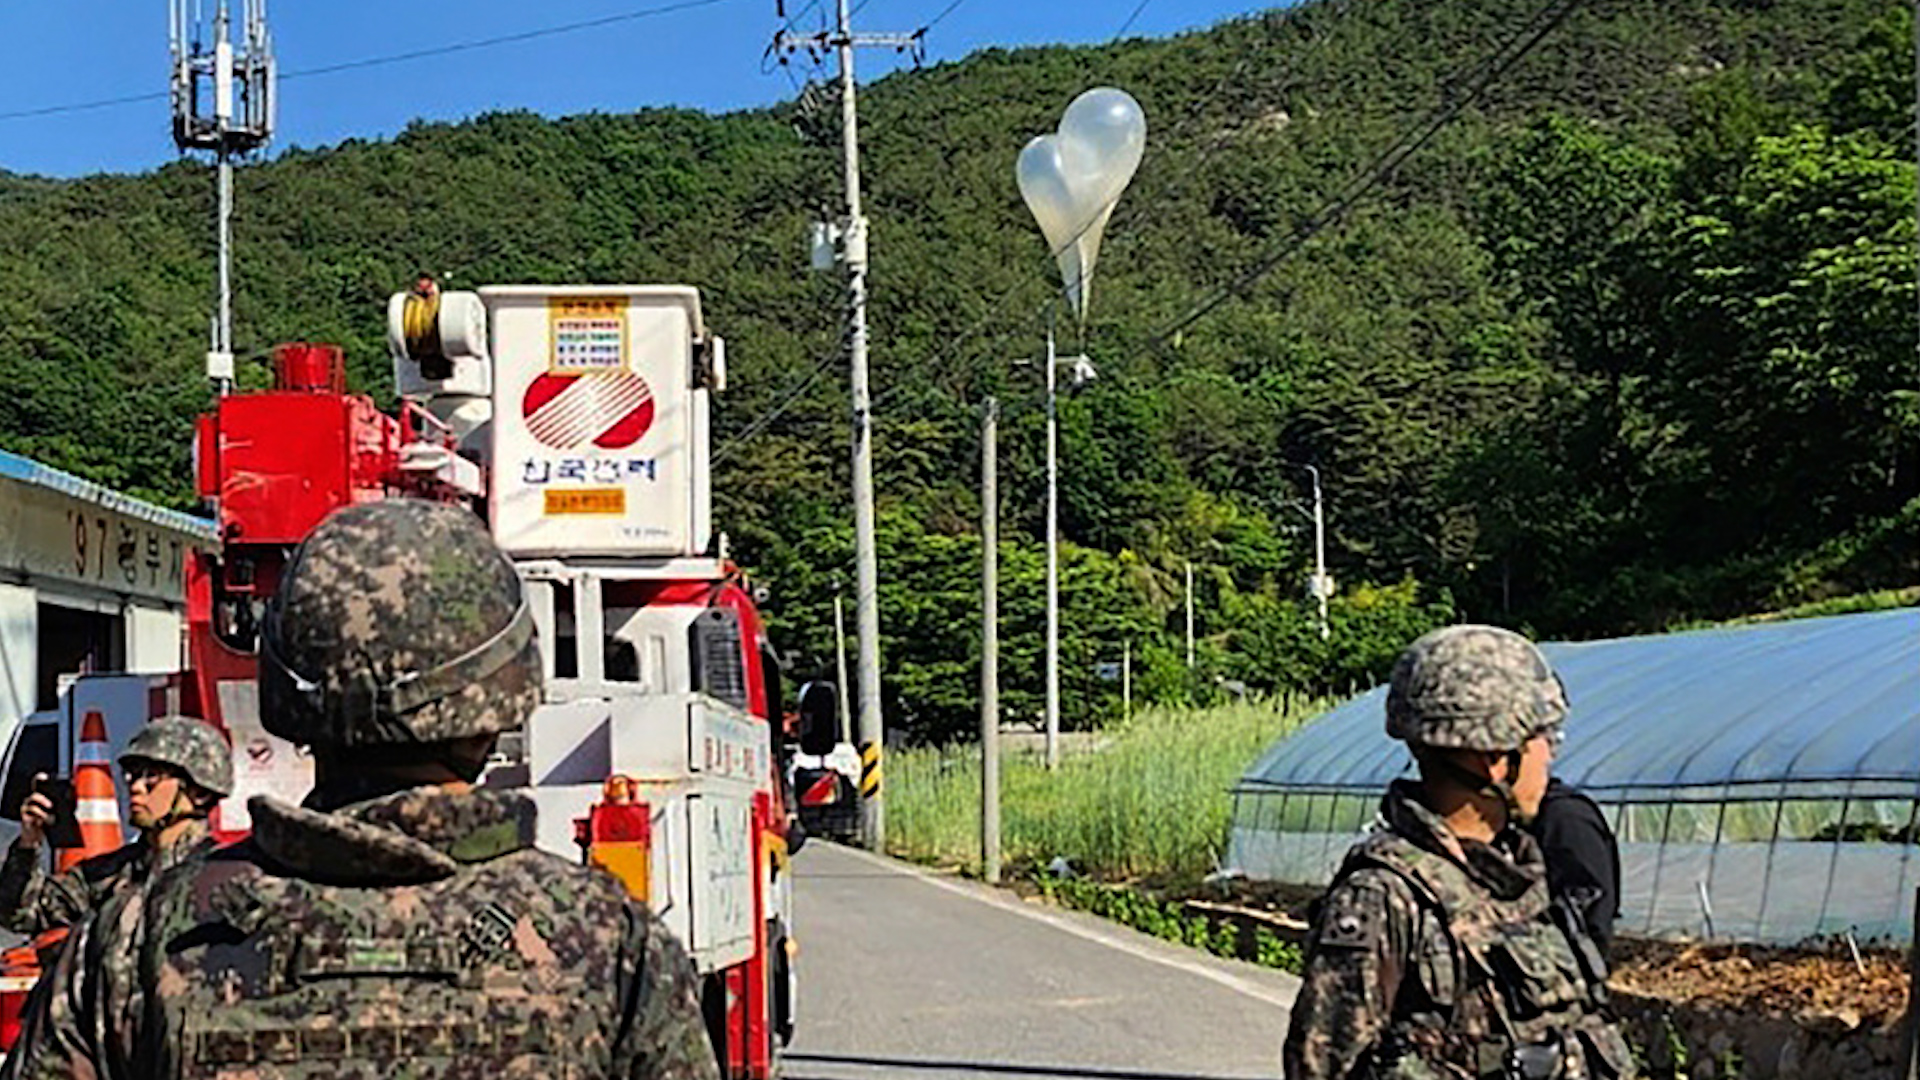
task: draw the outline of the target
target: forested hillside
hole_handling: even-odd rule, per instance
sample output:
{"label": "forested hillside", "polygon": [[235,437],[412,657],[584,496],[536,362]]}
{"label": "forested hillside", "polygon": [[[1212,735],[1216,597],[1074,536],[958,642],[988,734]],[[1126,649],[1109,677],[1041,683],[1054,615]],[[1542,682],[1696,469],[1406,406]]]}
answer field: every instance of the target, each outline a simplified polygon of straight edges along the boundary
{"label": "forested hillside", "polygon": [[[1012,181],[1015,152],[1089,85],[1126,87],[1149,113],[1148,157],[1110,228],[1084,343],[1102,376],[1063,404],[1067,716],[1076,721],[1116,708],[1119,689],[1092,674],[1130,641],[1142,697],[1206,695],[1235,680],[1257,689],[1340,689],[1378,674],[1397,646],[1426,626],[1460,615],[1567,637],[1634,631],[1918,582],[1912,16],[1893,0],[1593,0],[1354,208],[1204,319],[1166,333],[1207,297],[1314,228],[1330,198],[1471,80],[1474,65],[1533,16],[1534,0],[1318,0],[1172,40],[987,53],[883,80],[861,99],[874,262],[874,348],[887,690],[893,717],[928,739],[969,726],[977,672],[977,424],[987,394],[1003,401],[1005,697],[1013,713],[1031,714],[1040,688],[1042,431],[1037,354],[1057,278]],[[422,267],[460,287],[501,281],[697,283],[732,348],[733,387],[720,410],[720,518],[803,669],[830,659],[832,594],[852,582],[838,282],[804,269],[807,224],[838,200],[837,109],[792,107],[717,117],[672,110],[548,121],[515,113],[412,128],[394,140],[289,152],[239,174],[237,340],[246,354],[298,337],[345,343],[359,387],[387,394],[381,301]],[[147,175],[62,182],[0,177],[0,445],[174,505],[190,505],[186,460],[212,276],[207,170],[180,164]],[[1335,633],[1323,644],[1302,591],[1312,553],[1304,463],[1326,477]],[[1200,670],[1185,669],[1180,603],[1187,560],[1198,581]]]}

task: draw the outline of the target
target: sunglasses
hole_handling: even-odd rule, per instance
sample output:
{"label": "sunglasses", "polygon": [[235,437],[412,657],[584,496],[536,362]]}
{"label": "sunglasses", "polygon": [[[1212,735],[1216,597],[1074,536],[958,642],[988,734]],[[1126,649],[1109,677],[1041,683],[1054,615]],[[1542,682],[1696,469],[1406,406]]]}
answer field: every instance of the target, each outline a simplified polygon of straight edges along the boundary
{"label": "sunglasses", "polygon": [[153,764],[137,764],[125,767],[122,770],[124,782],[130,787],[139,782],[158,783],[174,777],[176,775],[173,770],[163,765]]}

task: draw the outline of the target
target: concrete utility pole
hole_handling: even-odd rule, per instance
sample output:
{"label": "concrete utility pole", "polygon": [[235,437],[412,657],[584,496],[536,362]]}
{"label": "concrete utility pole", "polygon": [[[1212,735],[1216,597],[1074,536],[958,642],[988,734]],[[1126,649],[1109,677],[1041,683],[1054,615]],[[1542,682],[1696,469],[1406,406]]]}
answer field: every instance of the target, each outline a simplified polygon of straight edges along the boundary
{"label": "concrete utility pole", "polygon": [[998,622],[998,588],[997,399],[987,398],[982,425],[982,643],[980,733],[982,761],[981,778],[981,856],[985,881],[998,884],[1001,874],[999,783]]}
{"label": "concrete utility pole", "polygon": [[880,781],[885,732],[881,701],[877,568],[871,441],[872,433],[867,322],[868,223],[862,211],[854,50],[867,45],[897,49],[918,48],[919,35],[855,35],[852,30],[849,0],[837,0],[837,31],[802,37],[782,32],[775,39],[775,48],[784,51],[831,46],[837,54],[842,113],[842,148],[847,217],[840,227],[841,259],[847,272],[852,433],[852,491],[855,515],[857,674],[859,681],[858,729],[863,767],[863,836],[868,850],[885,850],[884,794]]}
{"label": "concrete utility pole", "polygon": [[1191,673],[1196,664],[1195,641],[1195,621],[1193,575],[1192,563],[1189,559],[1184,566],[1185,590],[1185,629],[1186,663]]}
{"label": "concrete utility pole", "polygon": [[1046,402],[1046,460],[1047,482],[1046,521],[1045,762],[1049,770],[1057,769],[1059,758],[1058,743],[1060,712],[1059,647],[1058,471],[1057,356],[1053,323],[1050,315],[1046,345],[1045,370]]}
{"label": "concrete utility pole", "polygon": [[1317,601],[1319,631],[1323,640],[1330,638],[1328,607],[1331,590],[1331,582],[1327,575],[1325,548],[1325,522],[1322,489],[1319,470],[1314,465],[1303,465],[1312,477],[1314,507],[1313,512],[1315,531],[1315,571],[1313,593]]}
{"label": "concrete utility pole", "polygon": [[[198,2],[170,0],[171,90],[173,135],[178,149],[212,151],[216,165],[216,206],[217,282],[205,371],[218,396],[229,391],[234,377],[232,323],[231,224],[233,205],[233,158],[257,150],[270,139],[275,118],[275,64],[266,25],[265,0],[243,0],[244,41],[238,53],[232,40],[229,0],[219,0],[213,14],[211,52],[201,37]],[[202,98],[210,90],[211,102]]]}

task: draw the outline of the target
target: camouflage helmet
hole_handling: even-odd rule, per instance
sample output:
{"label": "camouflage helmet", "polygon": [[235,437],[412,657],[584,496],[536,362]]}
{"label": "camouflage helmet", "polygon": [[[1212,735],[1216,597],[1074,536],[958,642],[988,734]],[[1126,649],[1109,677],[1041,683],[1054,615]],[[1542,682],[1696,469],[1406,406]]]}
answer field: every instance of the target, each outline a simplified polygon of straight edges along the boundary
{"label": "camouflage helmet", "polygon": [[416,500],[394,499],[340,509],[321,523],[296,550],[262,621],[260,710],[266,730],[296,743],[337,748],[434,743],[516,729],[539,702],[542,669],[532,619],[517,573],[470,510]]}
{"label": "camouflage helmet", "polygon": [[207,721],[185,716],[169,715],[150,721],[131,738],[118,760],[123,769],[135,762],[151,762],[173,767],[193,784],[222,798],[231,795],[235,786],[230,747],[226,738]]}
{"label": "camouflage helmet", "polygon": [[1561,723],[1570,709],[1564,687],[1540,651],[1524,637],[1509,630],[1483,625],[1457,625],[1430,632],[1413,643],[1399,656],[1392,673],[1386,707],[1388,736],[1418,746],[1499,752],[1517,749],[1532,737]]}

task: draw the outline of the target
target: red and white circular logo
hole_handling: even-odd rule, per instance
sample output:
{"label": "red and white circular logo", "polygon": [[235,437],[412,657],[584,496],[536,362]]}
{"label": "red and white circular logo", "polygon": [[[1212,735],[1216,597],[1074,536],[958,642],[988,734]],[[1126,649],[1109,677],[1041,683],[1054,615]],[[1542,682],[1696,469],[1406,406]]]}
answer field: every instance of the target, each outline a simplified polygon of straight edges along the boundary
{"label": "red and white circular logo", "polygon": [[610,374],[570,375],[544,374],[534,379],[523,397],[523,412],[529,432],[542,444],[560,450],[574,449],[591,443],[604,449],[624,449],[639,440],[650,427],[654,417],[654,399],[648,384],[637,374],[623,372]]}

